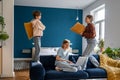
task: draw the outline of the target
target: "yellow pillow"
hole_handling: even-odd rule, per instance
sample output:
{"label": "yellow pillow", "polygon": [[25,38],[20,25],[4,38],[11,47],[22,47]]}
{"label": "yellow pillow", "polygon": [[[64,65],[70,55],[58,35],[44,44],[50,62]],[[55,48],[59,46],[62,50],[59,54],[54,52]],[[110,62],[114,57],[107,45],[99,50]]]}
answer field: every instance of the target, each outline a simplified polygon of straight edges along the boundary
{"label": "yellow pillow", "polygon": [[25,25],[24,26],[29,40],[32,39],[33,35],[33,31],[32,24],[31,22],[27,22],[23,24]]}
{"label": "yellow pillow", "polygon": [[82,23],[77,22],[71,29],[72,31],[78,34],[83,33],[85,29],[84,25],[80,24]]}

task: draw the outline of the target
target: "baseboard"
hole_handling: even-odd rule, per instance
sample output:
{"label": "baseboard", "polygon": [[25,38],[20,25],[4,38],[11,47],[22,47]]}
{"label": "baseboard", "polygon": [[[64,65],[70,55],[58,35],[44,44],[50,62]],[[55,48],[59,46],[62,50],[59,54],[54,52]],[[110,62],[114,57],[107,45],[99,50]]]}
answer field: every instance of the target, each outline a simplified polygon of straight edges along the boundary
{"label": "baseboard", "polygon": [[15,77],[15,72],[10,73],[12,74],[1,74],[0,78],[1,76],[1,78],[8,77]]}

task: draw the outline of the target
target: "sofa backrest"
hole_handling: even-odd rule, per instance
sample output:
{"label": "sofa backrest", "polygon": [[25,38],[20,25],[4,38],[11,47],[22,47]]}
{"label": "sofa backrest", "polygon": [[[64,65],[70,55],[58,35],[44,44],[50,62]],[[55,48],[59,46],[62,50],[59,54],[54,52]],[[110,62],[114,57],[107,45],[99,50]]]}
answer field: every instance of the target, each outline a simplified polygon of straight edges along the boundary
{"label": "sofa backrest", "polygon": [[[54,55],[42,55],[41,57],[40,55],[40,60],[45,69],[48,70],[52,69],[53,71],[55,68],[55,60],[56,56]],[[75,63],[77,61],[78,57],[79,56],[74,55],[70,55],[69,58],[69,60]]]}
{"label": "sofa backrest", "polygon": [[55,67],[55,56],[53,55],[46,55],[44,56],[43,54],[41,57],[40,55],[40,60],[44,68],[47,70],[53,69],[54,71]]}
{"label": "sofa backrest", "polygon": [[[57,56],[53,55],[42,55],[41,57],[40,55],[40,60],[42,64],[46,70],[52,70],[50,69],[54,70],[55,68],[55,57]],[[75,63],[76,63],[77,59],[78,59],[79,55],[70,55],[69,58],[69,60]],[[87,69],[90,68],[95,68],[95,67],[91,62],[89,58],[87,64]],[[99,56],[97,55],[93,55],[98,61],[99,63]]]}

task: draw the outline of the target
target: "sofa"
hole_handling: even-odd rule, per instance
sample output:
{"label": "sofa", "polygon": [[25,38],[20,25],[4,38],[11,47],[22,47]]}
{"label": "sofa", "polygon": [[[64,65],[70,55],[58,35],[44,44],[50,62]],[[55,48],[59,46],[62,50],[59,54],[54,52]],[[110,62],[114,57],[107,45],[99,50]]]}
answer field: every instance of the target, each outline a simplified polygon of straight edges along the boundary
{"label": "sofa", "polygon": [[[47,55],[43,56],[40,56],[40,60],[42,64],[36,63],[38,62],[31,61],[30,64],[30,79],[33,80],[72,80],[87,79],[96,79],[103,78],[107,78],[107,74],[105,70],[102,68],[98,67],[96,68],[91,62],[89,58],[88,59],[86,70],[80,70],[76,72],[72,72],[56,71],[55,68],[55,64],[54,66],[55,60],[55,56],[53,55]],[[69,60],[73,61],[75,63],[80,55],[70,55],[69,58]],[[100,62],[99,55],[93,55],[98,61],[99,62]]]}

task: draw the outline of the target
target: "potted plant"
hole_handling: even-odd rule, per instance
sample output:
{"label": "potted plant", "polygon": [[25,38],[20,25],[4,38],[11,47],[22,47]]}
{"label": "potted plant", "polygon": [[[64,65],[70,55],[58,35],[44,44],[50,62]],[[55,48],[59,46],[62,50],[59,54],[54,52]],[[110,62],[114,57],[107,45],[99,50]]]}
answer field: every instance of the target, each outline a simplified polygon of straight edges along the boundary
{"label": "potted plant", "polygon": [[102,39],[101,38],[98,44],[99,49],[100,47],[100,52],[103,52],[104,50],[104,40]]}
{"label": "potted plant", "polygon": [[9,34],[8,36],[7,32],[4,31],[5,27],[5,23],[4,18],[3,16],[0,16],[0,30],[1,28],[0,33],[0,39],[1,43],[9,38]]}
{"label": "potted plant", "polygon": [[116,59],[120,59],[120,48],[113,48],[107,47],[109,48],[106,48],[104,52],[103,53],[103,54],[107,54],[110,58]]}

